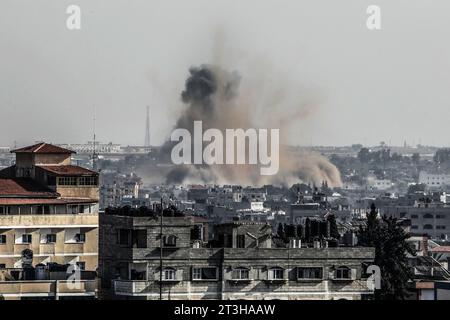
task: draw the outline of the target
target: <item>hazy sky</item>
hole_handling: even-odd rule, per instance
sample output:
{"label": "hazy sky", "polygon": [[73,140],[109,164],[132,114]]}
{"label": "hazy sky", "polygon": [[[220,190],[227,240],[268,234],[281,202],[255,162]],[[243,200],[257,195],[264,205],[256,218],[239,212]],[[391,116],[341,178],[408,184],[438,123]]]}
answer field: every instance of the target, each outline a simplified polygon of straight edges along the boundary
{"label": "hazy sky", "polygon": [[[398,145],[404,142],[450,146],[450,0],[335,1],[265,0],[108,0],[68,1],[42,0],[38,1],[1,0],[0,9],[0,145],[21,145],[39,140],[57,143],[81,143],[91,139],[94,107],[97,115],[97,136],[100,141],[127,144],[143,144],[145,129],[145,105],[151,106],[151,144],[160,144],[169,134],[182,107],[180,96],[190,66],[221,61],[227,69],[239,71],[243,84],[264,76],[266,89],[271,84],[284,87],[287,95],[303,94],[314,101],[314,108],[308,117],[291,125],[289,142],[293,144],[345,145],[355,143],[376,144],[382,141]],[[366,26],[366,9],[371,3],[381,6],[382,30],[370,32]],[[81,30],[70,31],[66,27],[66,7],[71,4],[79,5],[82,11]]]}

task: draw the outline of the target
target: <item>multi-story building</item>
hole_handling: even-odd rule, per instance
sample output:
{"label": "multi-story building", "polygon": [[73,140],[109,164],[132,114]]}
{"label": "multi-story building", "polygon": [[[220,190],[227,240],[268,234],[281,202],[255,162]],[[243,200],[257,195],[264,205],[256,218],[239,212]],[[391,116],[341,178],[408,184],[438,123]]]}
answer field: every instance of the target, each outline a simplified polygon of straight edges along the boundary
{"label": "multi-story building", "polygon": [[431,204],[426,203],[413,206],[389,206],[380,208],[381,213],[399,218],[411,219],[411,232],[415,233],[426,234],[432,239],[437,240],[448,240],[450,237],[450,207],[442,204]]}
{"label": "multi-story building", "polygon": [[444,187],[450,185],[450,174],[438,173],[428,173],[424,171],[420,171],[419,174],[418,183],[420,184],[424,184],[431,188],[439,188]]}
{"label": "multi-story building", "polygon": [[195,221],[194,217],[163,217],[162,222],[160,216],[153,214],[143,215],[142,212],[134,215],[129,213],[123,214],[100,213],[100,272],[102,279],[102,291],[105,297],[129,299],[307,299],[362,299],[373,294],[364,274],[365,266],[370,265],[374,259],[374,249],[358,247],[314,248],[301,248],[294,246],[287,248],[274,248],[271,244],[271,228],[269,224],[237,221],[214,227],[214,240],[205,245],[200,226]]}
{"label": "multi-story building", "polygon": [[[123,201],[129,202],[132,206],[133,199],[139,199],[139,191],[142,184],[141,178],[132,173],[130,174],[102,174],[102,185],[100,189],[100,208],[114,207],[124,205]],[[138,205],[141,201],[137,201]]]}
{"label": "multi-story building", "polygon": [[81,167],[71,165],[71,157],[72,151],[44,143],[10,151],[16,154],[16,164],[0,171],[0,299],[19,299],[34,298],[57,299],[69,297],[96,297],[96,280],[95,273],[98,263],[98,201],[99,193],[97,173]]}

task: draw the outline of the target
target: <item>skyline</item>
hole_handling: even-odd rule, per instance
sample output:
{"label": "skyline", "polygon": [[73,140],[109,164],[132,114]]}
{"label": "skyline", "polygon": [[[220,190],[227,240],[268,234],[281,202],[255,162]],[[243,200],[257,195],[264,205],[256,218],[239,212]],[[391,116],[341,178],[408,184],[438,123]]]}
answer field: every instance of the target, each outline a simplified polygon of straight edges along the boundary
{"label": "skyline", "polygon": [[[190,67],[208,63],[218,64],[230,70],[237,70],[241,77],[243,87],[254,91],[265,104],[273,102],[274,108],[295,113],[300,105],[305,114],[285,129],[291,145],[377,145],[381,141],[394,145],[413,144],[450,146],[446,125],[450,95],[446,87],[450,79],[449,45],[443,42],[450,23],[445,17],[450,5],[442,0],[429,5],[420,1],[398,2],[377,1],[382,9],[382,31],[368,31],[365,25],[367,1],[360,2],[313,4],[306,1],[289,1],[281,8],[276,1],[253,2],[221,1],[210,4],[206,1],[178,2],[177,10],[162,1],[136,1],[131,5],[124,1],[116,1],[105,8],[102,1],[76,1],[82,10],[82,30],[68,31],[65,26],[67,2],[42,1],[38,7],[29,1],[5,1],[0,14],[0,48],[4,58],[0,63],[0,106],[9,119],[0,126],[0,145],[25,145],[41,139],[55,143],[81,143],[92,139],[92,120],[95,107],[97,119],[97,140],[107,142],[111,141],[126,145],[144,144],[146,105],[151,107],[150,133],[153,145],[160,145],[169,137],[178,116],[184,108],[180,95]],[[31,10],[22,10],[27,3]]]}

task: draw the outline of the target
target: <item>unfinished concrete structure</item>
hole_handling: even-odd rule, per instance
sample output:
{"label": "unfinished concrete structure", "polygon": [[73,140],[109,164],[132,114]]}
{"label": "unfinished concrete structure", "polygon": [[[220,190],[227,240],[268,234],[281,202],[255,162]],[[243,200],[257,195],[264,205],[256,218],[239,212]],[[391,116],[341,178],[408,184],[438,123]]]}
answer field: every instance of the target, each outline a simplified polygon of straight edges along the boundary
{"label": "unfinished concrete structure", "polygon": [[195,217],[163,217],[162,224],[160,216],[153,214],[147,216],[143,215],[101,213],[100,217],[99,270],[102,281],[102,293],[104,298],[123,299],[288,299],[363,299],[374,294],[367,284],[364,266],[370,265],[374,258],[374,249],[358,247],[332,248],[300,248],[294,243],[288,248],[272,248],[270,226],[264,223],[236,222],[215,227],[214,240],[206,244],[201,231],[204,226],[196,224]]}

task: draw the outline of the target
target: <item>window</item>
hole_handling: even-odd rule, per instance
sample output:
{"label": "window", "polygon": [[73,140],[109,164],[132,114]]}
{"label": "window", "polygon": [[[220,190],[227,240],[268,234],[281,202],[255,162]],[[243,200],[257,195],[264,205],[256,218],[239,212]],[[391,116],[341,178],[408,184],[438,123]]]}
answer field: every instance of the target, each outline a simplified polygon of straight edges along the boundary
{"label": "window", "polygon": [[6,264],[2,264],[4,263],[0,264],[0,269],[6,269]]}
{"label": "window", "polygon": [[56,234],[47,234],[46,237],[46,243],[56,243]]}
{"label": "window", "polygon": [[176,236],[174,235],[169,235],[167,236],[163,236],[163,245],[167,247],[176,247]]}
{"label": "window", "polygon": [[11,212],[11,207],[9,206],[0,206],[0,214],[10,214]]}
{"label": "window", "polygon": [[411,219],[417,219],[418,217],[418,215],[416,214],[412,214],[411,217]]}
{"label": "window", "polygon": [[233,270],[233,274],[232,278],[236,280],[248,280],[249,278],[249,270],[248,268],[244,268],[240,267],[242,268],[237,268]]}
{"label": "window", "polygon": [[83,262],[79,261],[81,262],[76,262],[76,269],[81,271],[85,271],[85,262]]}
{"label": "window", "polygon": [[269,280],[282,280],[284,276],[284,269],[277,267],[269,269]]}
{"label": "window", "polygon": [[345,266],[341,266],[343,267],[338,267],[336,270],[336,274],[335,278],[338,279],[351,279],[351,269]]}
{"label": "window", "polygon": [[163,280],[175,280],[176,278],[176,270],[172,268],[165,268],[163,271]]}
{"label": "window", "polygon": [[424,218],[427,219],[432,219],[433,217],[433,215],[428,213],[424,215]]}
{"label": "window", "polygon": [[75,177],[58,177],[58,185],[69,186],[76,186],[77,184],[77,178]]}
{"label": "window", "polygon": [[75,236],[75,241],[78,243],[84,243],[85,241],[85,234],[83,233],[77,233]]}
{"label": "window", "polygon": [[417,225],[413,225],[412,224],[411,229],[418,229],[418,226]]}
{"label": "window", "polygon": [[22,237],[22,243],[24,244],[28,244],[32,243],[32,235],[30,234],[23,234]]}
{"label": "window", "polygon": [[298,267],[297,272],[297,278],[300,279],[322,279],[323,277],[323,268],[321,267]]}
{"label": "window", "polygon": [[237,235],[237,248],[245,248],[245,235]]}
{"label": "window", "polygon": [[50,206],[48,205],[41,205],[37,206],[36,214],[50,214]]}
{"label": "window", "polygon": [[441,230],[442,230],[446,229],[446,226],[442,225],[439,225],[435,228]]}
{"label": "window", "polygon": [[132,235],[131,233],[132,239],[132,246],[136,248],[147,248],[147,230],[143,229],[141,230],[132,230]]}
{"label": "window", "polygon": [[439,219],[444,219],[445,217],[445,215],[438,215],[440,214],[436,215],[436,218]]}
{"label": "window", "polygon": [[81,186],[95,186],[98,184],[98,180],[97,177],[93,176],[90,176],[86,177],[79,177],[78,180],[78,184]]}
{"label": "window", "polygon": [[423,228],[424,229],[429,229],[427,230],[432,229],[433,229],[433,225],[429,224],[425,224]]}
{"label": "window", "polygon": [[69,205],[68,208],[68,212],[71,214],[75,214],[79,213],[79,206],[77,205]]}
{"label": "window", "polygon": [[126,246],[130,246],[131,240],[131,230],[127,229],[119,229],[118,234],[118,243],[121,245]]}
{"label": "window", "polygon": [[215,267],[205,267],[201,268],[195,267],[193,268],[192,279],[195,280],[217,280],[217,268]]}
{"label": "window", "polygon": [[6,235],[0,235],[0,245],[5,244],[6,244]]}

